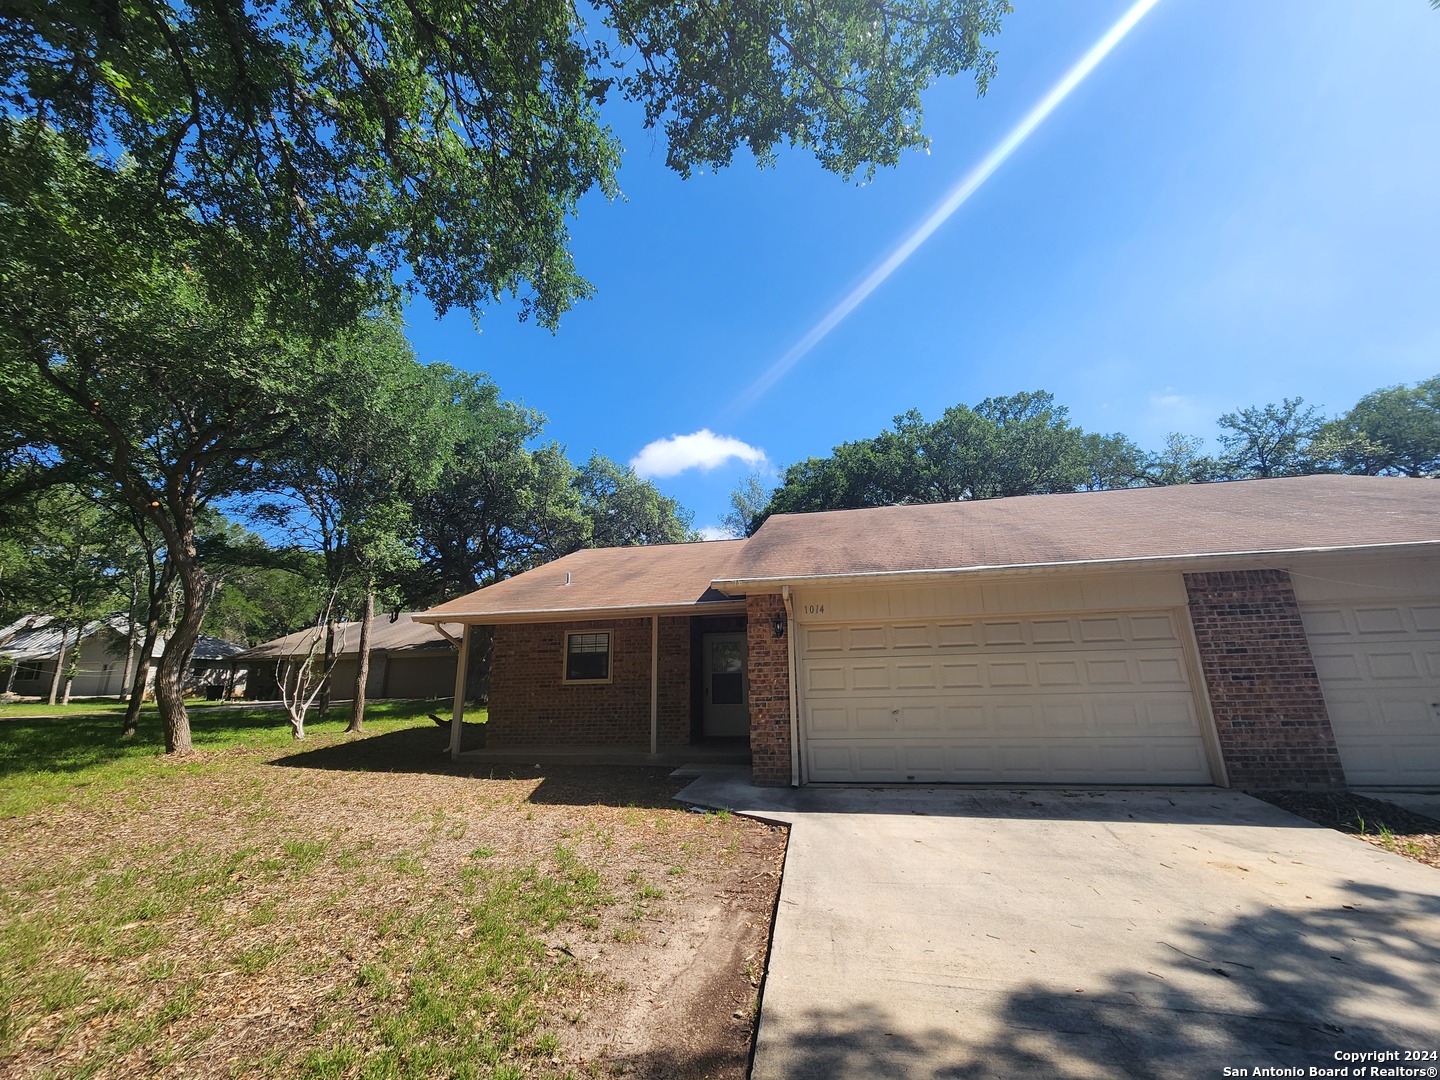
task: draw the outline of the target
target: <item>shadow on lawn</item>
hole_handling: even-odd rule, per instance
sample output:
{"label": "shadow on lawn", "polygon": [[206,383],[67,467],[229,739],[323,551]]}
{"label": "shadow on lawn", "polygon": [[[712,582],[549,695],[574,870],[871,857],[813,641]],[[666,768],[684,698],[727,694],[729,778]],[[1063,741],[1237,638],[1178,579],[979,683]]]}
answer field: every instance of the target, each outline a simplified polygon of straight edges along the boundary
{"label": "shadow on lawn", "polygon": [[[419,725],[398,730],[288,754],[269,761],[274,766],[326,770],[447,775],[506,781],[540,781],[528,797],[529,802],[542,805],[604,806],[677,809],[672,797],[689,782],[670,779],[671,767],[639,766],[499,764],[450,761],[448,728]],[[483,741],[483,725],[467,725],[463,744],[470,748]]]}

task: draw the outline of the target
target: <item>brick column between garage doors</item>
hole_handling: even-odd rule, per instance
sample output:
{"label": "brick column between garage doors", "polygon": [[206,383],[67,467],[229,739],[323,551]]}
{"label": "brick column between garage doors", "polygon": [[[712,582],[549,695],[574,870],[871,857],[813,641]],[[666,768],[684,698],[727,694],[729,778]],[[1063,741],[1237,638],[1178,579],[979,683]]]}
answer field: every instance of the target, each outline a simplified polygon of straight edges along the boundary
{"label": "brick column between garage doors", "polygon": [[1232,786],[1245,788],[1338,789],[1347,785],[1317,674],[1288,573],[1274,569],[1184,574],[1190,613],[1221,748]]}
{"label": "brick column between garage doors", "polygon": [[775,618],[785,619],[785,606],[780,595],[752,595],[747,598],[747,659],[749,678],[750,745],[752,760],[752,783],[766,786],[788,786],[791,778],[790,690],[787,637],[774,635]]}

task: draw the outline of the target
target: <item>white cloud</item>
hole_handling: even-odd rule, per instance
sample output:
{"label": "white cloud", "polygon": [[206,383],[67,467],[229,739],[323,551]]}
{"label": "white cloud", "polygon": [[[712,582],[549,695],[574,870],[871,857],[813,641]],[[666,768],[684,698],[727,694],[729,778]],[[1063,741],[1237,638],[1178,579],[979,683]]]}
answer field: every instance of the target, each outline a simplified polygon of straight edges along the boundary
{"label": "white cloud", "polygon": [[767,460],[763,451],[733,437],[716,435],[706,428],[689,435],[676,435],[648,443],[629,463],[642,478],[671,477],[696,467],[704,471],[712,470],[735,458],[753,466],[759,466]]}
{"label": "white cloud", "polygon": [[697,530],[702,539],[706,541],[732,539],[733,537],[728,529],[718,526],[705,526]]}
{"label": "white cloud", "polygon": [[1155,408],[1173,408],[1186,403],[1185,397],[1175,391],[1173,387],[1167,387],[1161,392],[1152,392],[1149,398],[1150,405]]}

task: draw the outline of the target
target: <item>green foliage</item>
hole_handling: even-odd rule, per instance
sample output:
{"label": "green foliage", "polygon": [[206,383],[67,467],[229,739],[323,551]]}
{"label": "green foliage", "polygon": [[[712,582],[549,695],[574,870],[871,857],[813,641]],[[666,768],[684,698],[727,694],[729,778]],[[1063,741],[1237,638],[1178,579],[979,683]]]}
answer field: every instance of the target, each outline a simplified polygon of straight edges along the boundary
{"label": "green foliage", "polygon": [[726,166],[740,146],[766,164],[785,143],[809,149],[825,167],[847,176],[922,145],[920,93],[938,77],[972,69],[982,91],[995,65],[986,43],[1009,7],[1001,0],[848,1],[823,5],[765,4],[716,12],[707,5],[605,0],[589,9],[553,0],[477,7],[448,0],[377,0],[362,7],[329,1],[226,4],[56,1],[10,5],[0,29],[0,116],[53,123],[100,154],[129,156],[153,192],[181,196],[204,220],[225,224],[274,265],[304,263],[316,274],[320,317],[335,311],[340,324],[392,285],[401,266],[442,311],[455,305],[475,311],[511,292],[546,326],[591,289],[572,266],[566,223],[587,191],[613,196],[620,146],[601,115],[611,93],[643,106],[646,124],[664,129],[671,168]]}
{"label": "green foliage", "polygon": [[1224,469],[1220,462],[1202,453],[1203,439],[1172,432],[1167,435],[1164,448],[1146,459],[1146,477],[1149,484],[1157,486],[1205,482],[1224,478]]}
{"label": "green foliage", "polygon": [[691,527],[693,516],[675,500],[661,494],[654,484],[638,477],[632,469],[595,453],[578,471],[573,482],[589,529],[584,543],[577,546],[606,547],[685,542],[697,539]]}
{"label": "green foliage", "polygon": [[1440,375],[1410,387],[1401,386],[1379,389],[1364,396],[1348,413],[1324,426],[1312,445],[1312,453],[1322,460],[1330,460],[1340,471],[1370,475],[1395,474],[1416,477],[1434,476],[1440,472]]}
{"label": "green foliage", "polygon": [[1055,405],[1052,394],[1037,391],[986,399],[974,408],[957,404],[931,424],[914,410],[895,418],[893,428],[872,439],[838,445],[827,459],[811,459],[790,467],[768,507],[768,513],[795,512],[915,503],[927,503],[1073,490],[1086,481],[1088,468],[1080,430],[1068,422],[1066,408]]}
{"label": "green foliage", "polygon": [[1318,471],[1310,452],[1310,443],[1319,434],[1323,421],[1316,408],[1304,406],[1303,398],[1283,398],[1281,404],[1247,408],[1222,415],[1216,423],[1229,434],[1220,435],[1220,443],[1225,452],[1224,466],[1234,478],[1262,478],[1297,475]]}
{"label": "green foliage", "polygon": [[740,482],[729,496],[730,510],[721,518],[721,526],[733,537],[739,538],[751,536],[764,520],[766,508],[774,493],[774,488],[763,483],[758,475],[750,475]]}

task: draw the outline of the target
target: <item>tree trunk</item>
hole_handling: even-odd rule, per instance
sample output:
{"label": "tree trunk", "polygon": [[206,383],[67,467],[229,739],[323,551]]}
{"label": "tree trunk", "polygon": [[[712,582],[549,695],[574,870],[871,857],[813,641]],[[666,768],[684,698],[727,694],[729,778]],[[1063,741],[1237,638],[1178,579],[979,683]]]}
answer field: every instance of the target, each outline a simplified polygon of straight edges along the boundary
{"label": "tree trunk", "polygon": [[68,648],[67,642],[68,626],[62,624],[61,631],[61,644],[57,657],[55,670],[52,679],[49,694],[48,703],[53,706],[57,704]]}
{"label": "tree trunk", "polygon": [[128,688],[131,684],[136,663],[138,650],[143,636],[138,625],[138,617],[140,586],[140,574],[132,574],[130,580],[130,601],[127,618],[127,648],[125,665],[117,700],[124,700]]}
{"label": "tree trunk", "polygon": [[325,680],[321,688],[318,705],[318,712],[322,719],[328,716],[332,686],[330,678],[334,665],[335,623],[333,618],[327,618],[322,670]]}
{"label": "tree trunk", "polygon": [[466,688],[465,695],[466,700],[481,705],[487,705],[490,685],[493,652],[494,626],[477,626],[470,627],[471,641],[465,683]]}
{"label": "tree trunk", "polygon": [[374,613],[374,595],[373,582],[367,585],[358,648],[358,669],[349,725],[346,729],[347,733],[363,733],[363,721],[366,702],[366,685],[368,677],[370,657],[370,631]]}
{"label": "tree trunk", "polygon": [[131,684],[130,696],[123,724],[121,738],[133,737],[138,727],[138,720],[147,687],[164,609],[164,602],[174,578],[174,572],[168,560],[157,579],[152,579],[144,636]]}
{"label": "tree trunk", "polygon": [[187,754],[193,749],[189,717],[184,704],[184,688],[188,659],[193,653],[205,612],[204,573],[195,558],[192,539],[185,546],[190,549],[182,553],[172,551],[169,556],[182,588],[182,609],[171,636],[162,652],[156,685],[156,698],[165,733],[166,753]]}

